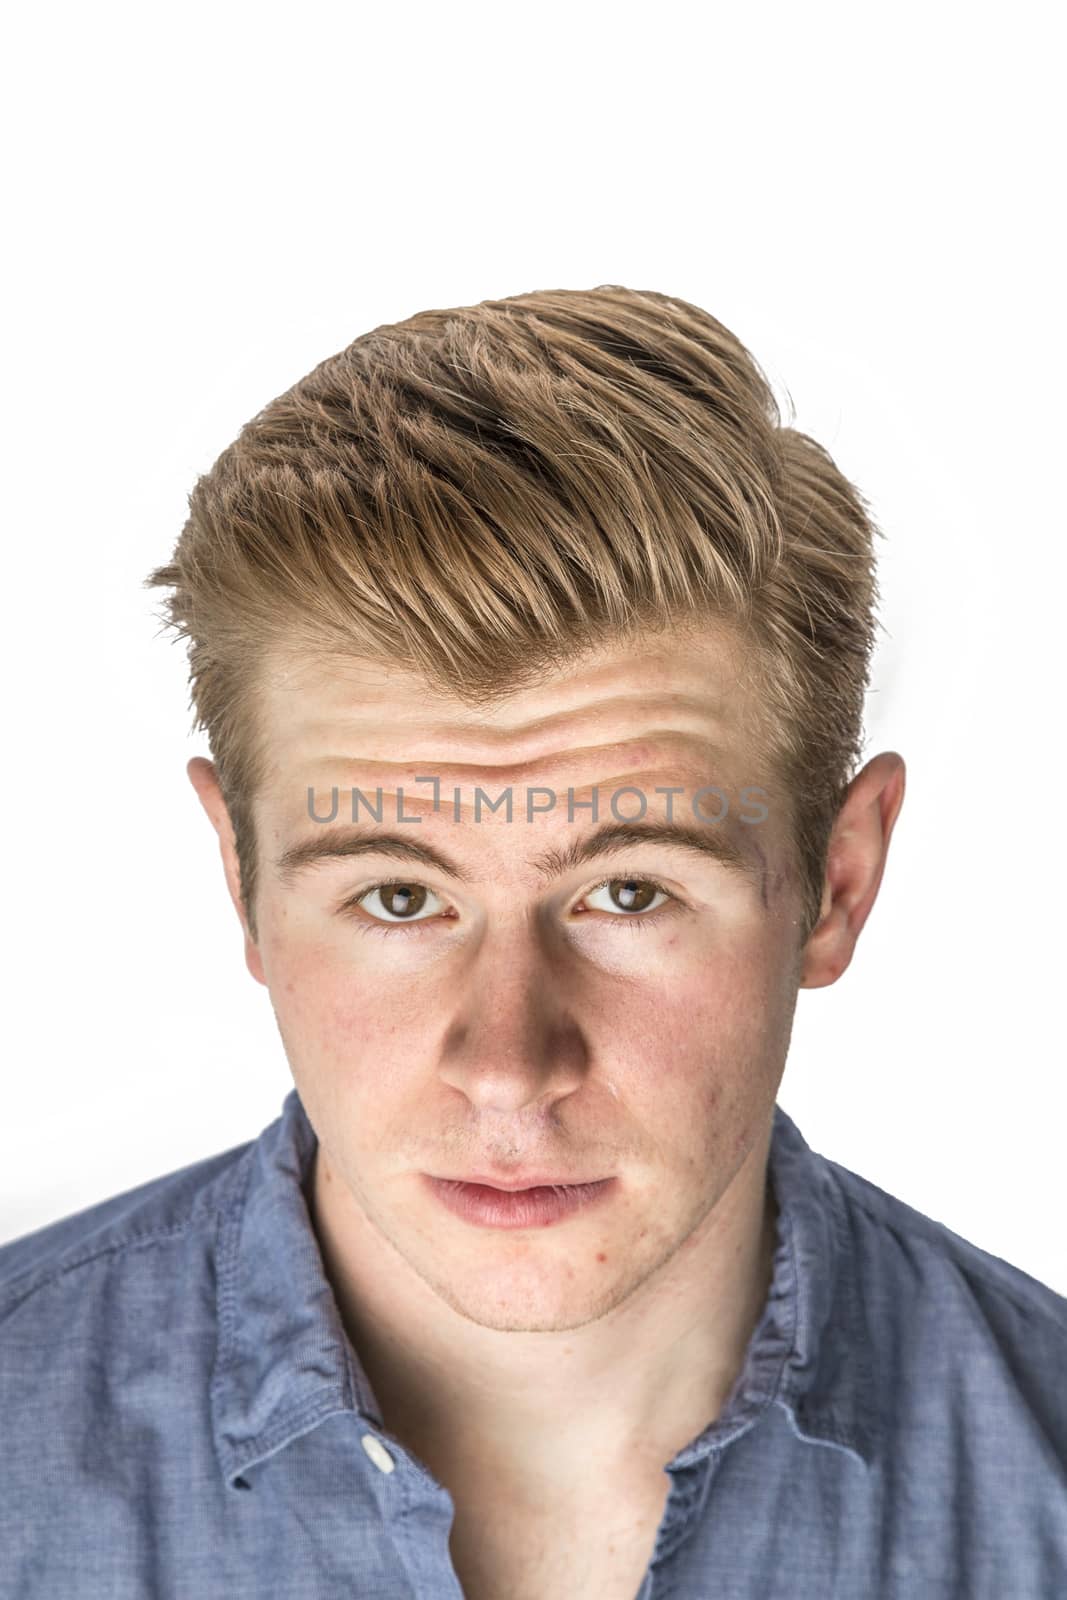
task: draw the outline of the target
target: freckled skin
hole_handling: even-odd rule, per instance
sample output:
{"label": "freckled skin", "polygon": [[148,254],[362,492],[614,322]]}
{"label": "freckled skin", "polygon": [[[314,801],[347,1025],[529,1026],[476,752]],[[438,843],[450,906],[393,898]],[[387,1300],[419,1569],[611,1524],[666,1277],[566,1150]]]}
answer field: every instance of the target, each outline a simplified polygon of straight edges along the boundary
{"label": "freckled skin", "polygon": [[[515,1439],[522,1440],[523,1470],[551,1458],[559,1480],[564,1440],[588,1472],[589,1430],[595,1424],[605,1453],[680,1448],[730,1389],[765,1297],[775,1243],[765,1155],[799,987],[830,983],[845,966],[873,900],[903,788],[903,762],[878,756],[854,782],[837,870],[840,897],[802,950],[798,943],[799,893],[788,869],[786,829],[774,807],[763,823],[734,826],[754,875],[734,873],[711,859],[646,844],[544,884],[528,863],[550,846],[560,850],[593,823],[588,809],[568,823],[568,784],[581,800],[596,786],[607,821],[611,790],[633,784],[649,797],[648,818],[666,815],[656,786],[741,786],[767,782],[745,728],[737,664],[725,635],[598,653],[489,711],[475,712],[422,684],[368,663],[268,677],[264,713],[275,766],[270,786],[255,802],[260,867],[254,943],[245,931],[248,970],[267,987],[295,1082],[319,1141],[309,1203],[330,1285],[386,1417],[426,1460],[459,1469],[457,1437],[478,1438],[484,1458],[514,1467]],[[389,829],[435,844],[470,872],[457,884],[428,867],[373,856],[318,865],[285,887],[273,866],[281,850],[316,828],[306,813],[307,788],[383,787]],[[606,1201],[549,1228],[510,1231],[472,1227],[428,1197],[420,1175],[456,1176],[499,1166],[585,1178],[616,1176],[615,1193]],[[388,877],[428,887],[431,915],[417,932],[340,904]],[[659,883],[675,898],[640,931],[597,885],[624,871]],[[190,775],[222,838],[227,879],[239,910],[232,835],[209,762],[190,762]],[[516,819],[473,817],[474,794],[512,786]],[[522,814],[527,787],[554,789],[564,804],[527,822]],[[419,774],[439,774],[446,802],[435,814]],[[398,830],[391,797],[404,786],[404,812],[422,822]],[[453,820],[453,786],[462,794],[461,821]]]}

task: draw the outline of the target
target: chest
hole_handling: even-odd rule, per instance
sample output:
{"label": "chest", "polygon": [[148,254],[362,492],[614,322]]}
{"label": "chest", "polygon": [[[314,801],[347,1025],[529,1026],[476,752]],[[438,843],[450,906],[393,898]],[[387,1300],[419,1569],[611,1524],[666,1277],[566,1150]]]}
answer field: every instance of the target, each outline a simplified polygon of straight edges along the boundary
{"label": "chest", "polygon": [[466,1600],[573,1600],[586,1596],[600,1600],[636,1600],[650,1561],[669,1488],[665,1474],[661,1480],[640,1497],[581,1508],[515,1507],[490,1502],[458,1504],[450,1538],[450,1554]]}

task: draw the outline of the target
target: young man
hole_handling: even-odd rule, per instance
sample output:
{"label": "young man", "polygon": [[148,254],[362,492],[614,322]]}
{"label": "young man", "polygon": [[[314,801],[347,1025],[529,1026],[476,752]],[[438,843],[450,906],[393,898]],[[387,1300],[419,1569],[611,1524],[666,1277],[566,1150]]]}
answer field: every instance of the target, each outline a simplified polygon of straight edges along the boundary
{"label": "young man", "polygon": [[777,1103],[798,992],[839,978],[875,901],[904,792],[904,762],[885,752],[859,766],[876,594],[866,502],[815,442],[782,424],[762,372],[728,329],[687,302],[606,285],[425,313],[361,337],[260,412],[196,486],[174,558],[148,580],[171,590],[168,619],[189,642],[194,701],[214,757],[189,762],[189,776],[216,831],[251,974],[267,988],[297,1087],[261,1137],[59,1222],[0,1249],[0,1593],[35,1600],[166,1596],[510,1600],[657,1600],[658,1596],[775,1600],[1031,1600],[1067,1593],[1067,1301],[813,1150]]}

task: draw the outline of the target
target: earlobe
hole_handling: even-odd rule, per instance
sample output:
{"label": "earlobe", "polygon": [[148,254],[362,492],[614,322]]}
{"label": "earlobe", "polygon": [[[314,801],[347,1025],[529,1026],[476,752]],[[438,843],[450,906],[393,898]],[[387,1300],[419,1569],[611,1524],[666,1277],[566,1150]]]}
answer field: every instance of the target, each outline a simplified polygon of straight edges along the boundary
{"label": "earlobe", "polygon": [[251,938],[246,929],[245,938],[245,961],[248,969],[253,978],[264,986],[269,988],[258,945]]}
{"label": "earlobe", "polygon": [[847,910],[839,903],[831,903],[810,937],[804,953],[799,987],[812,989],[830,985],[840,977],[849,964],[855,942],[849,935]]}

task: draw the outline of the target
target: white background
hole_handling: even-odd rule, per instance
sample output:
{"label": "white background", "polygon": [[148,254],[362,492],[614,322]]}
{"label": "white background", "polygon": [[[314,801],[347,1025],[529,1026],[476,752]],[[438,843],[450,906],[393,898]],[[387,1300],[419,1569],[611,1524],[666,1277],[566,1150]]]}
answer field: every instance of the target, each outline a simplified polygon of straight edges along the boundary
{"label": "white background", "polygon": [[253,1137],[276,1116],[291,1082],[266,992],[248,976],[212,833],[183,771],[205,740],[191,735],[183,649],[162,635],[145,574],[171,554],[193,482],[259,407],[361,332],[415,312],[543,288],[621,284],[679,295],[703,305],[746,341],[798,418],[869,497],[881,527],[882,626],[865,752],[901,751],[909,784],[880,896],[849,971],[832,988],[802,993],[780,1101],[813,1146],[1065,1293],[1062,794],[1063,440],[1062,68],[1051,5],[765,5],[334,7],[24,7],[10,30],[3,93],[6,163],[4,478],[6,1037],[0,1141],[0,1240]]}

